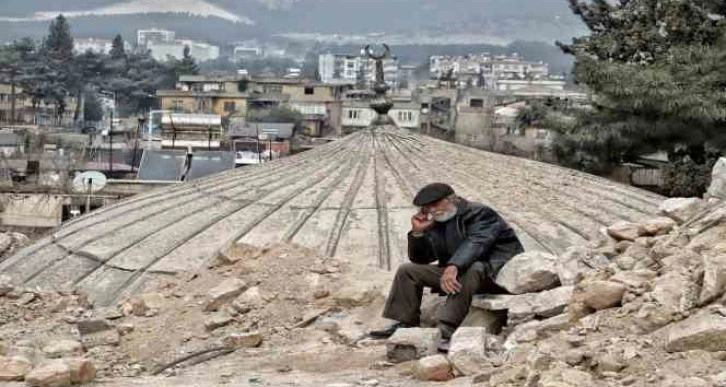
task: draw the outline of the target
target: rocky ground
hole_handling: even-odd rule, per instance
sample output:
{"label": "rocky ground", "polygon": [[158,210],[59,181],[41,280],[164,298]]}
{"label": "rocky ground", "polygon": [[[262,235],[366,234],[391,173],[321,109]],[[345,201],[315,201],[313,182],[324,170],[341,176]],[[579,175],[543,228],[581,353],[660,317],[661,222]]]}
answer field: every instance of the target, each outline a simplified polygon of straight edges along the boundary
{"label": "rocky ground", "polygon": [[[439,332],[429,327],[442,299],[426,295],[422,328],[402,330],[385,342],[366,339],[365,332],[386,323],[379,316],[386,287],[373,273],[363,277],[353,264],[342,260],[320,258],[313,252],[296,246],[280,245],[262,249],[241,245],[225,252],[199,271],[171,276],[157,287],[131,297],[112,308],[95,308],[84,294],[72,290],[53,292],[13,287],[9,278],[0,278],[0,381],[10,386],[65,386],[76,384],[111,386],[327,386],[331,387],[427,385],[513,387],[572,387],[661,386],[726,387],[726,244],[726,203],[717,199],[681,198],[663,202],[660,217],[611,225],[587,246],[574,246],[561,256],[533,251],[517,256],[503,269],[496,281],[513,295],[486,296],[476,299],[465,324],[453,337],[449,355],[436,354]],[[19,235],[1,234],[0,250],[8,252],[27,242]]]}

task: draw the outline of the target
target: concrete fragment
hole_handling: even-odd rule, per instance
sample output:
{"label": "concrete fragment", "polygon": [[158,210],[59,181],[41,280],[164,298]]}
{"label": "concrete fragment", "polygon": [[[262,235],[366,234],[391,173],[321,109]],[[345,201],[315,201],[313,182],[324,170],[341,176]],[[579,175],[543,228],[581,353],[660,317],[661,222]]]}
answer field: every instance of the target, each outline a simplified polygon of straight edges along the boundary
{"label": "concrete fragment", "polygon": [[706,204],[701,198],[673,198],[665,200],[660,206],[659,211],[661,214],[670,218],[680,224],[684,223],[691,218],[706,208]]}
{"label": "concrete fragment", "polygon": [[351,308],[369,305],[378,299],[384,298],[380,288],[369,283],[363,283],[353,282],[334,293],[334,300],[337,305],[344,308]]}
{"label": "concrete fragment", "polygon": [[228,325],[234,321],[235,319],[225,313],[219,313],[208,316],[204,319],[204,325],[206,330],[210,332]]}
{"label": "concrete fragment", "polygon": [[208,312],[212,311],[216,311],[222,306],[232,301],[240,295],[247,288],[247,284],[242,280],[234,278],[226,280],[210,290],[207,294],[204,307],[204,311]]}
{"label": "concrete fragment", "polygon": [[96,376],[96,368],[94,364],[91,360],[84,358],[69,358],[64,360],[69,367],[71,384],[86,384],[92,382]]}
{"label": "concrete fragment", "polygon": [[[661,305],[666,310],[672,312],[683,312],[689,309],[691,302],[687,299],[692,295],[688,294],[692,284],[692,279],[688,273],[680,270],[667,272],[664,276],[659,277],[654,280],[654,287],[651,293],[651,297]],[[696,299],[699,296],[695,295]]]}
{"label": "concrete fragment", "polygon": [[162,295],[158,293],[144,293],[133,297],[126,302],[123,308],[126,314],[132,314],[139,317],[145,317],[149,312],[162,310],[164,303],[164,299]]}
{"label": "concrete fragment", "polygon": [[16,356],[10,357],[0,356],[0,382],[17,381],[22,381],[25,376],[32,368],[32,363],[26,358],[22,356]]}
{"label": "concrete fragment", "polygon": [[717,255],[713,256],[705,255],[703,266],[704,272],[703,285],[699,300],[699,304],[702,305],[708,304],[723,295],[726,290],[726,255]]}
{"label": "concrete fragment", "polygon": [[726,158],[722,157],[716,163],[713,169],[711,183],[709,187],[707,192],[710,197],[715,198],[726,199]]}
{"label": "concrete fragment", "polygon": [[92,334],[104,331],[111,330],[115,329],[115,326],[111,324],[108,320],[99,318],[94,319],[83,319],[76,322],[76,325],[80,334],[85,335]]}
{"label": "concrete fragment", "polygon": [[634,289],[641,288],[651,280],[657,277],[657,272],[649,270],[640,270],[636,271],[627,271],[619,272],[609,278],[609,281],[620,283],[624,285],[629,288]]}
{"label": "concrete fragment", "polygon": [[623,284],[609,281],[593,281],[581,283],[575,290],[573,298],[583,302],[586,306],[595,310],[602,310],[620,305],[626,288]]}
{"label": "concrete fragment", "polygon": [[646,233],[644,226],[642,224],[624,221],[622,221],[608,227],[607,231],[609,235],[619,241],[633,241],[639,237],[645,235]]}
{"label": "concrete fragment", "polygon": [[30,245],[31,241],[29,237],[24,234],[17,232],[13,232],[9,233],[12,238],[13,242],[13,247],[15,248],[19,248],[24,247]]}
{"label": "concrete fragment", "polygon": [[530,252],[526,252],[516,256],[507,262],[497,275],[496,283],[513,294],[521,294],[537,292],[554,288],[559,285],[559,278],[557,272],[557,257],[551,254],[539,251],[534,251]]}
{"label": "concrete fragment", "polygon": [[58,358],[79,355],[83,353],[83,347],[82,343],[74,340],[57,340],[52,342],[51,342],[42,348],[42,352],[49,358]]}
{"label": "concrete fragment", "polygon": [[706,309],[692,316],[687,319],[672,325],[669,329],[665,349],[670,352],[683,352],[693,350],[701,350],[713,352],[722,351],[726,351],[726,317]]}
{"label": "concrete fragment", "polygon": [[528,371],[526,366],[519,365],[500,372],[493,373],[488,380],[488,385],[492,387],[511,386],[521,386],[524,382],[527,377]]}
{"label": "concrete fragment", "polygon": [[398,329],[394,335],[388,339],[386,346],[388,361],[398,363],[419,359],[428,356],[437,354],[437,348],[441,340],[441,334],[438,328],[407,328],[405,329]]}
{"label": "concrete fragment", "polygon": [[228,335],[223,339],[223,343],[228,346],[236,348],[254,348],[258,347],[262,344],[263,340],[262,334],[259,332],[250,332],[248,333],[235,333]]}
{"label": "concrete fragment", "polygon": [[619,358],[612,354],[606,354],[597,358],[597,367],[598,371],[602,373],[607,372],[620,372],[625,366]]}
{"label": "concrete fragment", "polygon": [[14,289],[14,285],[13,287],[11,279],[9,276],[5,275],[0,275],[0,296],[3,296],[13,291]]}
{"label": "concrete fragment", "polygon": [[456,370],[462,375],[471,376],[481,373],[484,368],[494,365],[493,362],[501,366],[501,359],[497,359],[497,352],[502,349],[495,337],[482,328],[464,328],[457,329],[451,339],[448,355],[448,359]]}
{"label": "concrete fragment", "polygon": [[652,236],[663,235],[667,234],[674,229],[677,225],[676,221],[668,217],[656,217],[658,218],[649,219],[643,223],[644,228],[647,234]]}
{"label": "concrete fragment", "polygon": [[574,387],[593,386],[593,378],[589,373],[570,368],[556,367],[543,373],[542,374],[540,380],[536,387]]}
{"label": "concrete fragment", "polygon": [[490,334],[499,334],[506,323],[507,317],[507,313],[504,311],[491,311],[478,308],[470,308],[470,310],[466,317],[460,326],[463,327],[477,327],[486,329]]}
{"label": "concrete fragment", "polygon": [[573,285],[593,270],[607,267],[610,263],[609,259],[604,255],[600,254],[595,251],[582,246],[573,246],[558,258],[556,267],[559,280],[562,285],[568,286]]}
{"label": "concrete fragment", "polygon": [[28,305],[35,301],[37,299],[37,295],[35,293],[31,292],[23,292],[21,296],[17,299],[16,304],[20,306],[23,306]]}
{"label": "concrete fragment", "polygon": [[63,360],[50,360],[41,364],[32,370],[26,375],[25,380],[28,386],[35,387],[66,387],[71,385],[71,373],[68,364]]}
{"label": "concrete fragment", "polygon": [[428,356],[421,359],[417,362],[414,368],[414,374],[417,379],[423,381],[435,381],[442,382],[450,380],[454,378],[452,367],[444,355],[431,355],[433,356]]}
{"label": "concrete fragment", "polygon": [[252,287],[244,291],[240,296],[236,298],[232,304],[233,308],[242,313],[246,313],[253,309],[258,308],[266,304],[258,287]]}
{"label": "concrete fragment", "polygon": [[569,328],[571,324],[569,316],[565,314],[563,314],[543,320],[535,320],[516,326],[509,335],[503,347],[508,350],[521,343],[534,342],[534,341],[544,339],[556,333]]}
{"label": "concrete fragment", "polygon": [[9,250],[13,244],[13,240],[12,236],[6,233],[2,233],[1,235],[0,233],[0,254],[2,254]]}

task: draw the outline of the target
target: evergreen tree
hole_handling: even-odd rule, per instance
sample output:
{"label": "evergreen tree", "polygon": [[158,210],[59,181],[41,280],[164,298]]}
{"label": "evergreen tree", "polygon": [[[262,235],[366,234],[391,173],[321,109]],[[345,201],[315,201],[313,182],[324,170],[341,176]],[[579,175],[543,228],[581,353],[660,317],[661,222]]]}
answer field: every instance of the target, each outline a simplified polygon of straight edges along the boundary
{"label": "evergreen tree", "polygon": [[85,98],[84,105],[84,121],[102,121],[104,117],[103,107],[99,98],[96,93],[87,93]]}
{"label": "evergreen tree", "polygon": [[112,44],[112,48],[109,53],[110,57],[115,60],[122,59],[126,59],[126,54],[124,45],[124,41],[121,35],[117,34],[113,40]]}
{"label": "evergreen tree", "polygon": [[191,51],[189,46],[185,46],[183,53],[183,58],[179,61],[175,63],[175,72],[177,76],[186,75],[199,75],[199,68],[197,64],[195,59],[191,55]]}
{"label": "evergreen tree", "polygon": [[49,33],[44,42],[44,48],[51,59],[59,61],[69,61],[73,56],[73,39],[70,30],[70,26],[66,18],[61,14],[56,17],[50,24],[49,29]]}
{"label": "evergreen tree", "polygon": [[724,2],[712,0],[673,1],[649,0],[620,0],[615,4],[606,0],[568,0],[573,11],[591,31],[589,35],[577,38],[570,44],[558,43],[565,52],[575,57],[574,77],[576,81],[589,87],[594,93],[593,109],[578,113],[575,120],[561,125],[559,137],[555,144],[555,151],[565,164],[596,172],[602,171],[617,163],[632,161],[647,152],[668,151],[673,162],[686,155],[699,165],[709,159],[706,149],[710,146],[721,147],[726,145],[726,95],[723,91],[726,81],[726,70],[721,66],[726,57]]}

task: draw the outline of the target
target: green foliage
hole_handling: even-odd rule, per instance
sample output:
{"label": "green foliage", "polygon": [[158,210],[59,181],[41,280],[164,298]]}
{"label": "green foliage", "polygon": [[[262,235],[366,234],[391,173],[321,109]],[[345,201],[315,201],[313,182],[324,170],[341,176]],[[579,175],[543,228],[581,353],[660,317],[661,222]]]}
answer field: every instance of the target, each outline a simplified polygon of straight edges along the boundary
{"label": "green foliage", "polygon": [[109,54],[110,58],[115,60],[124,59],[126,58],[126,54],[124,45],[124,41],[121,35],[117,34],[113,40],[112,44],[112,48]]}
{"label": "green foliage", "polygon": [[[674,166],[672,174],[688,169],[692,162],[703,166],[703,157],[695,157],[694,153],[702,152],[707,145],[723,148],[726,144],[726,70],[722,65],[726,59],[726,24],[723,17],[724,2],[707,0],[679,1],[641,0],[621,0],[615,5],[605,0],[578,1],[568,0],[572,9],[590,30],[590,35],[574,39],[570,45],[559,44],[564,51],[575,56],[574,76],[576,81],[589,87],[594,93],[593,109],[577,112],[575,122],[558,127],[560,133],[555,144],[555,152],[564,164],[592,171],[603,171],[618,163],[636,161],[641,154],[657,151],[667,151],[675,163],[681,162],[675,149],[688,149],[689,161]],[[685,175],[698,175],[700,167],[675,180],[690,181],[700,192],[704,185]]]}
{"label": "green foliage", "polygon": [[84,109],[84,117],[85,121],[102,121],[104,114],[103,107],[96,93],[88,93],[85,98]]}
{"label": "green foliage", "polygon": [[196,61],[191,55],[189,46],[185,46],[183,53],[183,58],[179,61],[172,61],[174,68],[177,77],[183,75],[199,75],[199,67],[196,62]]}

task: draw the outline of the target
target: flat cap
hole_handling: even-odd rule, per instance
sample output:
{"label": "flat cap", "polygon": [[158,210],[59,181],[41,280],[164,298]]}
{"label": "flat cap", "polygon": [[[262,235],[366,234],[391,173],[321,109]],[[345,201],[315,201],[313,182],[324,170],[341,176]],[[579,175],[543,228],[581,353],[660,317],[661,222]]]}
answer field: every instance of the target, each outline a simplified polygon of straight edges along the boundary
{"label": "flat cap", "polygon": [[422,206],[434,203],[451,195],[456,194],[453,188],[447,184],[443,183],[434,183],[426,186],[421,189],[415,197],[413,203],[416,206]]}

